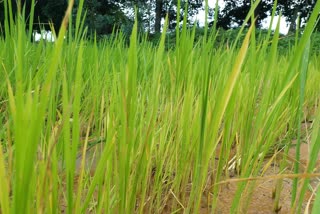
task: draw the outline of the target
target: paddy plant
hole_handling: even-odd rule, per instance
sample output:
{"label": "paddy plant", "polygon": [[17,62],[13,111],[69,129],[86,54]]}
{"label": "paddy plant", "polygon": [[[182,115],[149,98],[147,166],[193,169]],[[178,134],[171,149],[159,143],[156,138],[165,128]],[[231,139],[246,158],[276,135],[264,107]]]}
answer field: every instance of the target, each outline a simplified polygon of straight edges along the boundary
{"label": "paddy plant", "polygon": [[[216,29],[195,44],[195,28],[188,30],[184,19],[182,29],[177,29],[175,49],[165,49],[167,24],[165,24],[158,46],[149,45],[138,32],[136,22],[133,28],[128,46],[121,32],[115,32],[111,39],[102,41],[87,40],[81,10],[74,21],[70,17],[73,2],[71,0],[55,44],[41,41],[32,43],[22,18],[15,18],[7,11],[6,37],[0,39],[0,122],[0,213],[88,213],[195,213],[200,212],[215,213],[222,209],[219,201],[225,185],[235,185],[236,189],[230,196],[233,200],[223,208],[232,213],[240,213],[248,211],[260,178],[274,180],[274,212],[284,207],[280,195],[283,190],[283,181],[289,177],[292,183],[293,194],[288,199],[292,205],[291,212],[299,212],[306,207],[308,188],[317,176],[319,145],[319,56],[310,52],[310,39],[320,6],[318,2],[301,38],[297,38],[297,45],[286,54],[278,53],[279,25],[273,34],[270,29],[266,41],[257,42],[253,25],[246,31],[245,38],[241,43],[237,42],[227,47],[215,47]],[[290,171],[288,166],[289,152],[294,140],[298,140],[296,147],[308,142],[310,150],[307,166],[303,172],[300,161],[294,161],[294,168]],[[308,137],[301,132],[302,122],[306,120],[313,124]],[[266,173],[276,159],[280,169],[268,177]],[[319,208],[319,197],[314,190],[315,197],[314,210]],[[251,19],[258,0],[248,15],[246,21]],[[297,153],[292,159],[299,160],[301,154]],[[70,32],[71,26],[76,26],[76,30]],[[10,7],[10,0],[3,3]],[[304,136],[307,142],[299,142]]]}

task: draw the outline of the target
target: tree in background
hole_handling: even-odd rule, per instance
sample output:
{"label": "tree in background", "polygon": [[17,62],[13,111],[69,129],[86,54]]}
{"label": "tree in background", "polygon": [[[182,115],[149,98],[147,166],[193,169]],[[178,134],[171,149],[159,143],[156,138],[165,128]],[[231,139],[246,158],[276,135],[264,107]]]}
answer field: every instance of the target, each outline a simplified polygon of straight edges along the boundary
{"label": "tree in background", "polygon": [[[48,30],[51,28],[47,25],[48,22],[52,23],[55,31],[58,32],[66,10],[68,5],[68,0],[48,0],[46,1],[38,0],[36,5],[36,9],[42,11],[38,13],[35,13],[35,17],[39,19],[37,21],[41,23],[42,22],[44,23],[43,27]],[[41,14],[38,16],[36,16],[37,14]]]}
{"label": "tree in background", "polygon": [[[95,31],[99,35],[103,35],[110,34],[115,29],[121,29],[129,34],[135,18],[137,16],[140,32],[152,32],[159,33],[161,30],[161,24],[164,17],[168,14],[169,22],[169,29],[174,29],[179,23],[177,23],[177,4],[178,0],[85,0],[84,5],[84,12],[86,12],[85,24],[91,33]],[[33,29],[50,29],[49,22],[53,24],[55,30],[57,33],[63,17],[69,0],[35,0],[34,17],[34,22]],[[251,7],[254,0],[224,0],[225,6],[219,9],[217,27],[228,29],[241,26]],[[315,0],[278,0],[277,12],[282,14],[290,25],[290,32],[296,29],[296,21],[299,14],[302,21],[299,27],[303,27],[304,23],[307,21],[316,2]],[[182,21],[184,16],[188,16],[188,24],[193,25],[193,18],[203,7],[203,0],[181,0],[180,16]],[[256,20],[255,24],[257,28],[260,28],[263,20],[270,15],[274,2],[273,0],[261,0],[256,9],[254,15]],[[4,15],[4,1],[0,1],[0,31],[3,31]],[[31,0],[21,0],[21,4],[25,6],[25,12],[27,15],[31,10]],[[12,1],[13,11],[15,14],[17,10],[16,1]],[[188,15],[184,12],[187,3]],[[77,3],[74,9],[75,14],[77,9]],[[28,14],[25,19],[28,24]],[[251,25],[250,20],[248,25]],[[136,16],[134,11],[137,12]]]}
{"label": "tree in background", "polygon": [[[154,31],[159,34],[161,27],[161,21],[168,13],[169,25],[169,29],[174,29],[177,25],[177,0],[155,0],[155,10]],[[192,24],[192,17],[198,13],[199,9],[203,9],[203,1],[201,0],[183,0],[181,1],[181,5],[180,12],[181,16],[180,20],[182,20],[185,15],[189,18],[187,20],[189,24]],[[185,8],[187,5],[188,14],[185,14]]]}
{"label": "tree in background", "polygon": [[[237,27],[242,25],[252,5],[252,0],[241,0],[237,1],[229,0],[225,0],[225,7],[219,12],[217,26],[226,29]],[[254,16],[256,20],[255,24],[257,28],[260,28],[264,19],[269,16],[271,10],[273,5],[273,1],[271,0],[263,0],[265,1],[260,1],[254,12]],[[249,25],[251,25],[251,20],[249,20]]]}
{"label": "tree in background", "polygon": [[[103,35],[112,33],[113,29],[119,29],[123,26],[128,24],[129,20],[124,11],[121,4],[117,1],[99,0],[86,0],[84,3],[84,10],[86,13],[85,25],[86,25],[91,33],[95,32],[99,35]],[[77,4],[73,12],[76,14]]]}
{"label": "tree in background", "polygon": [[[34,11],[34,16],[33,29],[38,30],[43,29],[50,30],[50,26],[49,23],[53,23],[52,24],[56,32],[58,32],[66,9],[68,4],[68,0],[35,0]],[[32,0],[21,0],[21,11],[24,11],[25,15],[25,21],[27,25],[27,29],[29,29],[29,22],[32,3]],[[5,18],[4,11],[4,7],[5,1],[0,1],[0,23],[3,27]],[[17,16],[18,4],[17,6],[18,1],[11,1],[12,5],[12,11],[14,16]]]}
{"label": "tree in background", "polygon": [[163,0],[154,0],[156,1],[155,6],[155,18],[154,31],[158,33],[159,31],[160,33],[161,27],[161,21],[163,14],[163,2],[164,4]]}
{"label": "tree in background", "polygon": [[[289,24],[289,32],[293,32],[294,31],[299,27],[299,28],[303,27],[309,18],[310,15],[315,5],[316,1],[314,0],[295,0],[291,1],[285,0],[278,0],[278,11],[282,11],[281,12],[286,18],[286,20]],[[296,26],[296,23],[298,16],[299,15],[301,19],[300,26]]]}
{"label": "tree in background", "polygon": [[[307,21],[315,5],[316,1],[314,0],[290,0],[292,1],[284,0],[278,0],[277,11],[278,14],[282,14],[286,19],[289,24],[289,31],[295,31],[297,27],[296,25],[296,21],[299,15],[301,19],[301,22],[299,27],[303,27]],[[217,26],[226,29],[228,29],[242,25],[245,18],[251,7],[253,0],[241,0],[237,1],[231,0],[225,0],[225,7],[219,11]],[[256,24],[255,22],[257,28],[261,27],[262,21],[269,16],[270,16],[272,8],[274,4],[274,0],[261,0],[254,13],[256,20]],[[250,20],[249,23],[250,26]]]}
{"label": "tree in background", "polygon": [[[168,13],[169,25],[169,29],[174,29],[177,25],[176,21],[177,17],[177,8],[178,0],[121,0],[117,2],[119,2],[128,10],[133,11],[129,13],[129,18],[133,21],[135,16],[134,13],[135,7],[137,13],[138,23],[140,31],[143,31],[159,33],[161,30],[161,25],[162,21]],[[181,0],[181,5],[180,12],[181,16],[180,21],[186,15],[188,16],[188,23],[192,25],[192,17],[198,13],[203,6],[203,0]],[[188,13],[189,14],[184,14],[184,11],[186,4],[188,7]]]}

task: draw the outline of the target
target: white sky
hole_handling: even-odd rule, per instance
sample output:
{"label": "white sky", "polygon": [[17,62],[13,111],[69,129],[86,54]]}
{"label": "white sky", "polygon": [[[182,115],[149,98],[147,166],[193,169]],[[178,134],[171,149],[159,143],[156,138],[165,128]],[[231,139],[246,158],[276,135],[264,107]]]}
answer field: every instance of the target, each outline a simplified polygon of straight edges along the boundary
{"label": "white sky", "polygon": [[[282,17],[280,21],[280,33],[285,34],[287,34],[288,30],[289,27],[288,27],[284,17]],[[205,12],[204,11],[200,11],[196,18],[197,19],[199,20],[199,24],[202,25],[204,25]],[[264,29],[265,28],[268,28],[270,24],[271,20],[271,17],[269,17],[264,20],[262,25]],[[273,19],[272,30],[274,30],[275,29],[279,18],[279,16],[275,16],[274,21]],[[216,3],[216,0],[208,0],[208,3],[210,8],[214,8]],[[218,0],[219,5],[222,9],[224,6],[224,0]]]}
{"label": "white sky", "polygon": [[54,36],[53,35],[50,31],[46,31],[44,29],[41,33],[35,32],[33,33],[34,41],[41,41],[39,40],[43,39],[50,42],[54,42],[55,40]]}

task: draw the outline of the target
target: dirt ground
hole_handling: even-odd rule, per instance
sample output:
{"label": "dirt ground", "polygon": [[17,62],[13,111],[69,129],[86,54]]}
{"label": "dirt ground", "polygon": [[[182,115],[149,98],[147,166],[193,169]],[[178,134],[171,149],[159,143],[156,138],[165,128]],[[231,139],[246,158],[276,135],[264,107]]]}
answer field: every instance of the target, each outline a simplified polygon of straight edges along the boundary
{"label": "dirt ground", "polygon": [[[244,195],[242,204],[246,204],[248,201],[248,208],[246,212],[237,211],[240,213],[256,214],[281,213],[290,213],[291,207],[292,184],[293,180],[292,178],[283,178],[281,192],[279,202],[279,206],[275,206],[275,201],[274,197],[275,189],[278,180],[273,176],[278,176],[282,174],[292,174],[294,163],[296,162],[295,158],[296,148],[295,141],[293,141],[293,145],[290,149],[287,158],[287,168],[281,172],[280,171],[279,161],[275,158],[269,158],[264,161],[264,165],[265,169],[263,173],[263,176],[268,178],[255,181],[253,191],[249,198]],[[230,213],[230,209],[233,201],[234,196],[237,190],[237,183],[231,179],[227,184],[221,184],[221,188],[218,197],[217,207],[214,213],[221,214],[226,214]],[[311,123],[309,124],[303,124],[304,139],[300,149],[300,173],[303,173],[308,163],[309,151],[309,134]],[[320,178],[311,178],[311,184],[306,194],[302,209],[302,213],[308,213],[311,209],[314,198],[314,194],[317,189],[320,179]],[[96,148],[91,148],[87,154],[87,163],[91,163],[87,169],[90,169],[92,176],[94,173],[94,168],[96,160],[99,160],[99,152],[96,151],[102,151],[102,148],[94,149]],[[200,214],[211,213],[212,209],[210,206],[211,201],[206,194],[201,197],[201,203]],[[170,205],[175,199],[174,197],[170,197],[166,206],[162,213],[166,214],[174,212],[170,209]],[[320,156],[318,159],[317,167],[320,167]],[[79,156],[77,165],[80,165],[81,156]],[[184,213],[181,209],[178,213]],[[317,174],[319,171],[317,168],[316,170]],[[91,159],[93,155],[95,158]],[[234,177],[232,178],[236,179],[238,178]]]}
{"label": "dirt ground", "polygon": [[[250,199],[248,209],[246,213],[258,214],[259,213],[263,214],[274,213],[290,213],[291,207],[292,186],[293,180],[292,178],[283,178],[281,192],[278,209],[275,205],[274,192],[278,180],[274,179],[269,179],[256,181],[253,193]],[[237,184],[233,182],[223,185],[218,197],[218,205],[215,213],[222,214],[230,213],[230,209],[234,195],[237,189]],[[302,123],[302,128],[303,142],[300,146],[300,173],[304,172],[307,166],[310,149],[310,132],[312,123]],[[311,210],[313,201],[315,197],[314,193],[315,193],[320,182],[320,178],[312,178],[310,184],[308,191],[305,195],[305,199],[303,205],[303,212],[308,214]],[[264,173],[264,177],[271,177],[279,174],[280,170],[279,162],[276,160],[266,159],[264,166],[269,165]],[[295,139],[292,146],[289,150],[287,158],[287,167],[285,171],[282,171],[282,174],[292,174],[295,161],[296,145]],[[319,173],[320,161],[320,155],[316,165],[315,173]],[[209,210],[203,204],[202,213],[208,213]]]}
{"label": "dirt ground", "polygon": [[[256,181],[253,194],[249,203],[248,213],[253,213],[251,214],[260,213],[290,213],[291,205],[292,183],[294,179],[284,178],[282,184],[282,189],[278,209],[274,209],[275,201],[273,197],[276,184],[277,180],[273,179],[263,180]],[[221,189],[219,196],[217,209],[217,213],[222,214],[229,213],[233,197],[236,191],[237,187],[236,183],[231,183],[224,185]],[[319,178],[311,178],[311,185],[305,196],[305,200],[302,208],[308,212],[311,208],[314,198],[313,191],[315,191],[319,183]],[[309,156],[309,144],[303,143],[300,148],[301,156],[300,162],[301,164],[300,172],[303,173],[304,170],[308,161],[307,157]],[[294,146],[289,150],[288,165],[289,167],[282,173],[291,174],[293,169],[293,163],[296,147]],[[264,176],[268,177],[269,176],[271,177],[278,174],[280,170],[280,166],[276,163],[272,163],[270,167],[265,171]],[[207,211],[203,211],[203,213],[207,213],[208,209]],[[317,165],[319,168],[319,163]]]}

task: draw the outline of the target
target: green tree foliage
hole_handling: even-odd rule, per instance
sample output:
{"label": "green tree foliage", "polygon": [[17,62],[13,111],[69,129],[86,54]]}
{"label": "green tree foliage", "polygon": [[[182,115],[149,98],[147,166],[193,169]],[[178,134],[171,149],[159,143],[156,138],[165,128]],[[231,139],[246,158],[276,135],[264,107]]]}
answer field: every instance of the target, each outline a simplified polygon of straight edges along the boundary
{"label": "green tree foliage", "polygon": [[289,24],[289,31],[295,31],[298,26],[296,26],[296,21],[299,15],[301,19],[300,26],[298,27],[303,27],[309,18],[310,15],[315,5],[316,1],[317,0],[295,0],[291,1],[285,0],[278,0],[278,11],[281,11],[282,13],[286,18],[286,20]]}
{"label": "green tree foliage", "polygon": [[[295,31],[297,27],[296,25],[296,21],[299,15],[301,19],[300,26],[298,27],[303,27],[307,21],[315,5],[316,0],[294,0],[290,1],[286,0],[278,0],[277,11],[278,14],[282,14],[286,19],[289,24],[289,31]],[[231,0],[225,0],[225,5],[223,9],[219,11],[217,26],[226,29],[228,29],[242,25],[243,22],[247,14],[251,7],[253,0],[241,0],[237,1]],[[266,17],[270,15],[272,7],[274,6],[274,0],[261,0],[258,6],[255,11],[256,27],[261,27],[262,22]],[[249,21],[249,25],[251,24]]]}
{"label": "green tree foliage", "polygon": [[[50,30],[50,26],[49,23],[53,23],[52,24],[56,32],[58,32],[61,22],[68,4],[67,0],[35,0],[34,11],[34,18],[33,29],[38,30],[43,29]],[[32,0],[20,0],[21,8],[21,12],[24,11],[25,15],[25,20],[27,24],[30,17],[30,13],[32,4]],[[4,22],[5,17],[4,10],[4,5],[8,1],[0,1],[0,22],[2,27]],[[11,1],[12,5],[12,11],[14,16],[18,15],[17,14],[18,8],[18,1]]]}
{"label": "green tree foliage", "polygon": [[[59,29],[66,9],[68,5],[68,0],[51,0],[43,1],[39,0],[37,3],[36,9],[42,11],[38,13],[39,15],[39,19],[38,21],[46,23],[51,22],[53,25],[56,32],[58,32]],[[45,28],[48,29],[48,25],[45,25]]]}
{"label": "green tree foliage", "polygon": [[[138,17],[139,31],[160,32],[163,18],[168,14],[169,22],[169,29],[173,29],[178,25],[177,21],[177,0],[86,0],[84,4],[84,13],[86,13],[85,24],[90,33],[96,32],[99,36],[109,34],[115,29],[120,29],[126,32],[130,33],[134,18]],[[39,30],[41,28],[50,29],[49,23],[52,23],[57,33],[69,0],[35,0],[34,17],[34,24],[33,29]],[[217,26],[226,29],[228,29],[242,25],[245,18],[252,5],[253,0],[225,0],[225,6],[219,10]],[[282,14],[290,25],[290,30],[293,31],[297,28],[296,23],[297,16],[300,16],[301,22],[299,27],[303,27],[307,20],[316,2],[315,0],[294,0],[290,1],[284,0],[278,0],[277,12]],[[181,0],[181,5],[180,12],[182,21],[184,16],[188,16],[188,23],[192,24],[194,15],[198,13],[203,6],[203,0]],[[269,15],[275,0],[261,0],[255,11],[256,27],[261,27],[262,21]],[[28,15],[31,9],[31,0],[21,0],[21,3],[24,7],[26,18],[26,23],[28,23]],[[4,14],[4,4],[6,1],[0,1],[0,32],[3,32]],[[18,1],[12,1],[14,15],[16,14]],[[77,3],[75,6],[74,13],[77,11]],[[185,14],[186,5],[189,13]],[[136,17],[134,11],[137,12]]]}
{"label": "green tree foliage", "polygon": [[[86,16],[85,23],[91,33],[95,32],[99,35],[110,34],[115,29],[119,29],[130,24],[130,20],[125,13],[123,8],[123,4],[119,3],[119,1],[99,0],[88,0],[84,2],[84,11],[86,12]],[[76,6],[74,11],[76,14]]]}
{"label": "green tree foliage", "polygon": [[[161,22],[162,17],[163,19],[168,13],[169,23],[169,29],[174,29],[177,25],[177,0],[155,0],[154,3],[155,17],[154,15],[155,19],[154,21],[155,25],[154,31],[156,32],[160,32],[159,24],[157,23]],[[192,19],[191,18],[198,13],[199,9],[203,7],[203,1],[201,0],[181,0],[181,6],[180,10],[181,18],[180,20],[182,20],[184,16],[188,16],[188,23],[192,23]],[[188,14],[185,14],[185,8],[187,5]]]}
{"label": "green tree foliage", "polygon": [[[228,29],[242,25],[252,5],[252,0],[241,0],[237,1],[229,0],[225,0],[225,6],[220,12],[218,18],[217,26],[226,29]],[[271,10],[273,5],[273,1],[271,0],[265,0],[260,2],[255,11],[255,17],[256,21],[255,24],[257,28],[261,27],[262,22],[269,14],[270,10]],[[249,25],[251,24],[249,20]]]}

